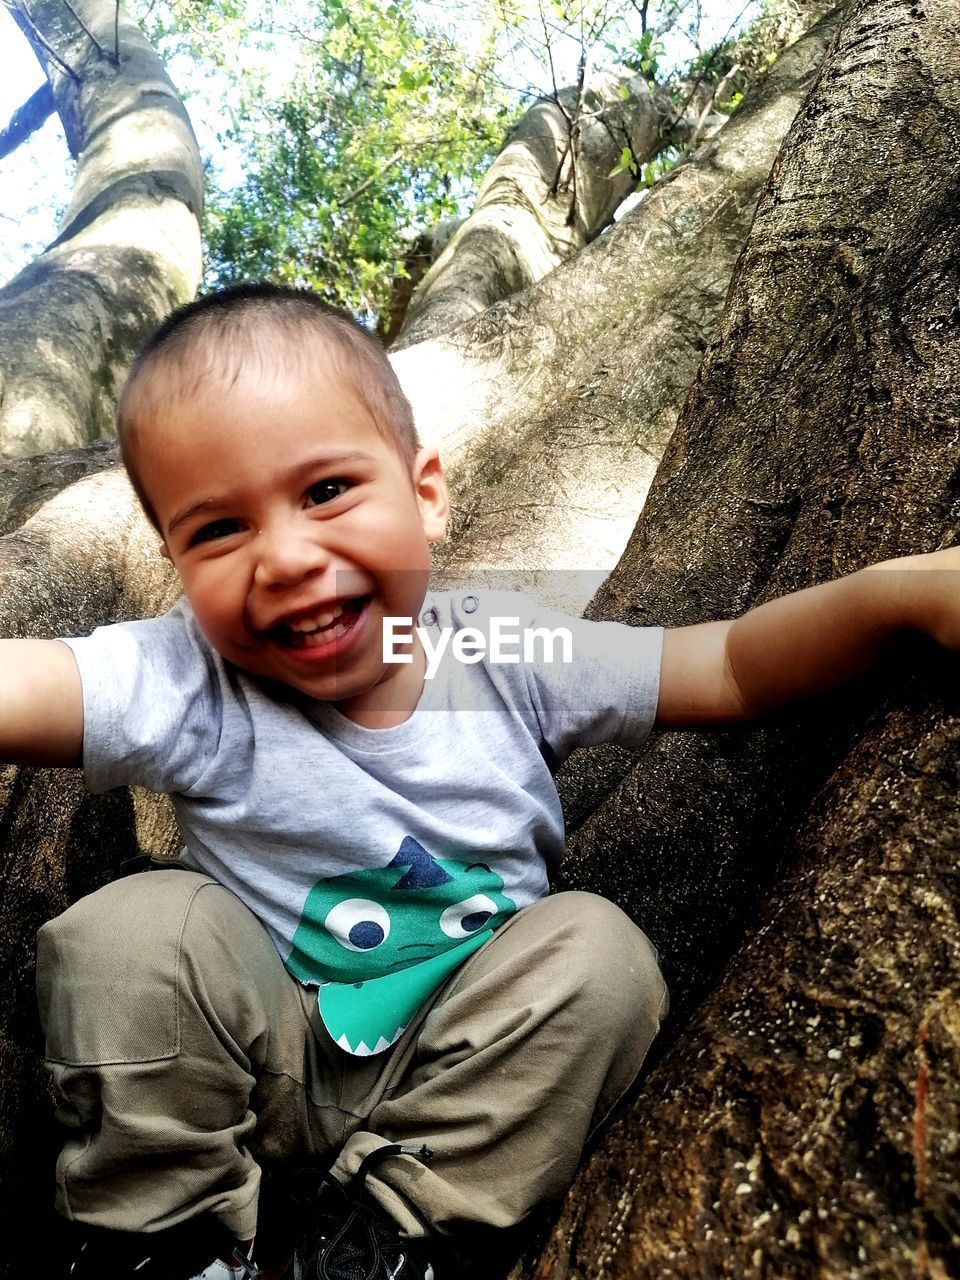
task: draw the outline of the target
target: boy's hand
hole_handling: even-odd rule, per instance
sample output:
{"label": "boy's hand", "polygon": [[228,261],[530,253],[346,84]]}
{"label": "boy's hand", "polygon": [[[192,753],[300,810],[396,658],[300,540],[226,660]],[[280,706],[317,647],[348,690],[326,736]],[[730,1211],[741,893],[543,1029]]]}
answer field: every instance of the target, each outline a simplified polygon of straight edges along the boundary
{"label": "boy's hand", "polygon": [[665,631],[657,723],[664,727],[704,726],[753,719],[794,700],[822,693],[843,683],[875,665],[896,636],[910,630],[926,632],[947,648],[960,650],[960,547],[944,551],[890,560],[848,576],[759,606],[734,621],[712,622]]}
{"label": "boy's hand", "polygon": [[67,646],[55,640],[0,640],[0,762],[69,766],[80,765],[82,756],[83,712],[81,681],[73,654]]}

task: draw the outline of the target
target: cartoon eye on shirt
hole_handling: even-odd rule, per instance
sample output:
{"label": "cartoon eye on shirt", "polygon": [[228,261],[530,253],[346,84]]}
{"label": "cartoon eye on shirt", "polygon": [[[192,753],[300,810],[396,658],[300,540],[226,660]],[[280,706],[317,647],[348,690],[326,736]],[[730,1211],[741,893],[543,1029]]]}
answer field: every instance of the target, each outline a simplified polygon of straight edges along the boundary
{"label": "cartoon eye on shirt", "polygon": [[358,981],[378,977],[428,959],[485,930],[495,928],[516,911],[515,903],[502,893],[503,880],[485,864],[434,858],[417,840],[407,836],[388,866],[355,872],[318,882],[307,897],[286,966],[302,981]]}
{"label": "cartoon eye on shirt", "polygon": [[445,909],[440,917],[439,924],[444,934],[453,939],[461,939],[467,937],[486,926],[496,914],[498,910],[497,904],[485,894],[475,894],[470,897]]}
{"label": "cartoon eye on shirt", "polygon": [[[378,903],[368,899],[352,898],[340,902],[331,909],[324,922],[326,929],[345,949],[356,952],[369,952],[383,945],[389,939],[391,920],[388,911]],[[499,910],[497,903],[485,894],[475,894],[444,909],[439,918],[439,927],[447,937],[458,940],[465,938],[486,926]]]}
{"label": "cartoon eye on shirt", "polygon": [[352,898],[340,902],[332,908],[324,921],[325,929],[344,947],[353,952],[366,952],[380,946],[388,939],[390,930],[390,918],[386,910],[375,901],[359,898]]}

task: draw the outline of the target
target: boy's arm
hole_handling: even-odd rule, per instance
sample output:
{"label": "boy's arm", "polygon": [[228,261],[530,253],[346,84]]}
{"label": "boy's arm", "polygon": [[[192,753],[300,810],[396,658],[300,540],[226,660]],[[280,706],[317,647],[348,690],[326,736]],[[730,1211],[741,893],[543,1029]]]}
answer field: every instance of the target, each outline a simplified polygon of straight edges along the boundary
{"label": "boy's arm", "polygon": [[771,601],[733,620],[665,630],[657,724],[663,727],[684,727],[750,720],[791,701],[833,689],[877,663],[895,635],[910,630],[924,631],[951,648],[960,647],[960,551],[953,550],[889,561],[843,578]]}
{"label": "boy's arm", "polygon": [[83,711],[81,680],[73,653],[67,646],[56,640],[15,639],[0,641],[0,762],[68,766],[80,765],[82,759]]}

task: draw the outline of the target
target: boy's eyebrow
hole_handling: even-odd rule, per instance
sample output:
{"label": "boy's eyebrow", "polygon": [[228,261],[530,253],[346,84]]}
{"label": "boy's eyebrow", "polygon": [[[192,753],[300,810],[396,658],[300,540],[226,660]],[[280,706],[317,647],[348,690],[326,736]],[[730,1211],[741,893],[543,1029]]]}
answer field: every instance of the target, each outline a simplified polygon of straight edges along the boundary
{"label": "boy's eyebrow", "polygon": [[[298,464],[280,477],[282,481],[293,481],[320,468],[325,469],[355,462],[372,460],[372,455],[361,451],[351,451],[343,453],[327,453],[316,455],[304,463]],[[229,507],[237,498],[231,491],[206,498],[182,508],[174,514],[167,527],[167,534],[172,533],[174,529],[202,510],[209,508]]]}

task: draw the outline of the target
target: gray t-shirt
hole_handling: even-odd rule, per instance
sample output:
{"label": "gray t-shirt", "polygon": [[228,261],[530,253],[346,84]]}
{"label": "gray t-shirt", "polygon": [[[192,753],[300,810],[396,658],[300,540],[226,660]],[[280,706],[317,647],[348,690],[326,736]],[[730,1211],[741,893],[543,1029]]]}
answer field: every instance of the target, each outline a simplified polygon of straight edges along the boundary
{"label": "gray t-shirt", "polygon": [[[346,1051],[363,1055],[388,1048],[429,994],[510,915],[546,894],[548,871],[562,856],[563,823],[552,771],[575,747],[605,742],[637,746],[652,728],[656,708],[662,631],[586,621],[554,613],[510,592],[430,594],[419,619],[435,648],[443,628],[473,628],[488,635],[496,617],[516,619],[501,638],[499,661],[476,657],[476,644],[454,657],[451,644],[411,718],[395,728],[370,730],[298,691],[259,681],[226,662],[205,640],[185,600],[161,618],[100,628],[87,638],[70,640],[84,685],[84,775],[93,792],[134,782],[172,796],[184,843],[183,862],[213,877],[240,898],[264,923],[289,971],[302,982],[319,986],[319,1007],[328,1031]],[[570,653],[557,642],[549,662],[542,642],[525,662],[519,638],[537,627],[570,632]]]}

